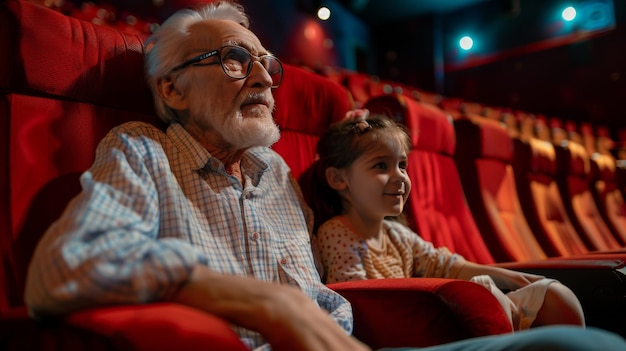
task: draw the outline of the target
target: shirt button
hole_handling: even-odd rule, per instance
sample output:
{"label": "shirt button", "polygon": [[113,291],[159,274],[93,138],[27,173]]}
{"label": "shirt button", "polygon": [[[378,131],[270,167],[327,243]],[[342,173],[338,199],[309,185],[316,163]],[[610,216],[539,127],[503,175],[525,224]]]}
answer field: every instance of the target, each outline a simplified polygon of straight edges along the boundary
{"label": "shirt button", "polygon": [[259,234],[255,232],[255,233],[252,234],[252,238],[253,240],[257,240],[259,238]]}
{"label": "shirt button", "polygon": [[282,264],[286,264],[287,263],[287,259],[283,258],[280,260],[281,265]]}

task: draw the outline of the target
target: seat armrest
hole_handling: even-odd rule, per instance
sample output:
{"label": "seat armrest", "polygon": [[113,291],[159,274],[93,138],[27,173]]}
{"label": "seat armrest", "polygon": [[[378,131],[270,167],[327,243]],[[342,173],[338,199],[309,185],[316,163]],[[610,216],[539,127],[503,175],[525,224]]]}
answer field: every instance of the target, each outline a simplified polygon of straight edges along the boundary
{"label": "seat armrest", "polygon": [[506,314],[494,296],[484,287],[468,281],[436,278],[402,278],[398,279],[380,279],[328,284],[328,287],[336,291],[349,300],[352,305],[354,317],[354,336],[374,349],[388,347],[425,347],[474,337],[512,332],[512,326]]}
{"label": "seat armrest", "polygon": [[0,344],[7,346],[7,349],[70,350],[193,350],[208,349],[238,351],[248,350],[226,321],[219,318],[186,306],[172,303],[155,303],[142,305],[127,305],[90,309],[74,313],[61,319],[49,319],[37,321],[28,317],[25,310],[21,313],[14,313],[0,317]]}
{"label": "seat armrest", "polygon": [[184,350],[203,349],[208,345],[217,350],[226,350],[241,351],[248,350],[241,342],[238,336],[225,321],[217,317],[183,305],[171,303],[155,303],[144,305],[127,305],[87,310],[75,313],[67,317],[66,322],[70,325],[79,327],[112,338],[121,338],[137,350],[170,350],[175,349]]}

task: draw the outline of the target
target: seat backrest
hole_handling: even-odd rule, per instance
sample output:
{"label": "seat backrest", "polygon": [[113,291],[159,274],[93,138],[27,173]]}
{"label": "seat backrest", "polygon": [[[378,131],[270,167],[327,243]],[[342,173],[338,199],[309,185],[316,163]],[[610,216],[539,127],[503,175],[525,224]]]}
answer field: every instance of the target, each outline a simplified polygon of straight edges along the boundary
{"label": "seat backrest", "polygon": [[557,174],[557,181],[564,205],[572,224],[583,241],[591,251],[605,251],[617,249],[621,247],[601,216],[591,193],[592,181],[590,159],[584,147],[580,144],[564,142],[561,146],[556,146]]}
{"label": "seat backrest", "polygon": [[274,115],[275,120],[281,129],[281,139],[271,147],[283,157],[290,167],[293,174],[296,179],[308,168],[315,158],[317,141],[324,130],[331,124],[343,119],[346,113],[354,107],[350,94],[346,88],[327,78],[294,66],[284,65],[285,70],[282,84],[274,93],[276,104]]}
{"label": "seat backrest", "polygon": [[374,86],[380,85],[380,81],[377,77],[369,75],[370,74],[359,72],[352,72],[347,74],[344,78],[344,85],[348,90],[351,94],[354,100],[356,107],[361,108],[368,99],[372,97]]}
{"label": "seat backrest", "polygon": [[[26,269],[36,243],[51,223],[58,218],[69,200],[80,191],[78,176],[92,164],[96,145],[112,127],[131,120],[140,120],[162,126],[155,116],[152,96],[145,82],[143,66],[143,43],[145,37],[120,32],[113,28],[100,26],[62,15],[45,7],[21,0],[7,0],[0,5],[0,51],[7,53],[0,56],[0,129],[4,135],[0,144],[0,313],[23,305],[22,294]],[[276,102],[275,119],[282,132],[282,138],[274,147],[287,161],[296,176],[313,161],[316,136],[331,123],[343,117],[353,106],[346,89],[328,79],[286,64],[283,85],[274,91]]]}
{"label": "seat backrest", "polygon": [[556,180],[556,158],[554,146],[551,142],[532,138],[525,139],[514,139],[514,152],[513,165],[517,191],[524,214],[531,229],[547,256],[563,256],[580,255],[588,252],[587,248],[572,225],[563,203]]}
{"label": "seat backrest", "polygon": [[491,253],[498,262],[514,262],[545,259],[546,255],[531,230],[522,211],[517,193],[512,165],[513,153],[513,142],[505,126],[501,122],[474,115],[466,115],[467,118],[455,120],[454,125],[457,138],[457,143],[454,158],[460,173],[464,191],[475,221]]}
{"label": "seat backrest", "polygon": [[0,143],[3,165],[0,181],[2,209],[1,220],[2,259],[0,270],[3,274],[1,298],[2,310],[22,305],[22,290],[27,265],[38,239],[52,221],[58,217],[68,201],[79,191],[78,175],[93,163],[95,146],[111,127],[129,120],[155,122],[151,96],[143,78],[143,38],[137,35],[124,34],[111,28],[89,24],[27,1],[9,0],[0,5],[0,51],[4,52],[0,64],[0,109],[3,136]]}
{"label": "seat backrest", "polygon": [[394,94],[375,97],[369,100],[365,106],[371,111],[390,115],[397,121],[405,124],[410,133],[413,150],[409,153],[408,170],[413,186],[405,212],[413,229],[423,238],[438,247],[444,246],[472,261],[482,263],[493,263],[494,260],[480,234],[466,202],[456,166],[452,157],[455,146],[455,136],[452,122],[443,110],[433,105],[424,104],[401,95]]}
{"label": "seat backrest", "polygon": [[626,246],[626,204],[618,183],[615,159],[608,155],[596,153],[591,160],[592,175],[593,177],[590,189],[599,211],[605,222],[622,246]]}

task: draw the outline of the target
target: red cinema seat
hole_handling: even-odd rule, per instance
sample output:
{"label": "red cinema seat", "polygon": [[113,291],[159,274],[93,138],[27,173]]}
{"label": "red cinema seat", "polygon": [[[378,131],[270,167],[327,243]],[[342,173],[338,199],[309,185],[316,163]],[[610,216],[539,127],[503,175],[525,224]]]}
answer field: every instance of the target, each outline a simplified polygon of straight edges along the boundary
{"label": "red cinema seat", "polygon": [[598,207],[598,209],[605,222],[622,246],[626,245],[626,204],[617,179],[616,163],[612,156],[600,154],[593,154],[591,161],[593,180],[590,190]]}
{"label": "red cinema seat", "polygon": [[525,215],[532,230],[545,252],[550,256],[573,256],[586,254],[589,250],[579,236],[576,230],[572,225],[561,196],[556,179],[556,153],[552,142],[531,138],[524,140],[514,139],[514,154],[513,165],[518,195]]}
{"label": "red cinema seat", "polygon": [[465,115],[471,117],[455,120],[454,125],[457,141],[454,159],[461,175],[460,179],[470,208],[482,236],[497,262],[517,262],[546,259],[547,257],[530,228],[523,213],[516,188],[512,165],[513,153],[513,142],[505,126],[501,122],[474,115]]}
{"label": "red cinema seat", "polygon": [[622,247],[606,224],[598,209],[593,197],[591,190],[593,180],[591,174],[591,162],[585,149],[581,144],[565,142],[560,146],[555,146],[557,166],[556,178],[565,209],[572,224],[587,247],[591,251],[605,251],[618,250]]}
{"label": "red cinema seat", "polygon": [[[295,178],[298,179],[302,173],[313,161],[315,157],[315,148],[320,134],[331,124],[343,118],[348,111],[354,108],[349,92],[342,86],[324,77],[295,66],[284,65],[284,77],[280,87],[274,91],[276,102],[274,117],[281,130],[281,138],[272,148],[279,153],[289,165]],[[308,84],[301,84],[304,80]]]}
{"label": "red cinema seat", "polygon": [[355,107],[362,107],[365,102],[373,95],[374,86],[380,85],[379,79],[366,73],[356,72],[352,72],[346,74],[344,78],[344,84],[345,86],[351,94],[353,99],[355,103]]}

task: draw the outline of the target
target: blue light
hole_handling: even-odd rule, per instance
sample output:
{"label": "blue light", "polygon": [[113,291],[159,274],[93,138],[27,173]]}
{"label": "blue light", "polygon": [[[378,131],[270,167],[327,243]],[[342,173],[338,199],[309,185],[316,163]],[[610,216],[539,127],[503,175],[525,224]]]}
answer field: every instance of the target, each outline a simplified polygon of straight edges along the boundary
{"label": "blue light", "polygon": [[575,19],[577,14],[575,7],[569,6],[562,11],[562,18],[566,21],[571,21]]}
{"label": "blue light", "polygon": [[472,38],[469,36],[463,36],[459,41],[459,46],[464,50],[469,50],[473,47],[474,43]]}

